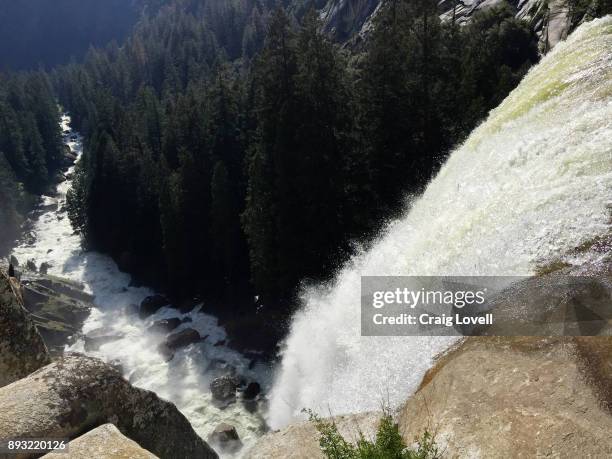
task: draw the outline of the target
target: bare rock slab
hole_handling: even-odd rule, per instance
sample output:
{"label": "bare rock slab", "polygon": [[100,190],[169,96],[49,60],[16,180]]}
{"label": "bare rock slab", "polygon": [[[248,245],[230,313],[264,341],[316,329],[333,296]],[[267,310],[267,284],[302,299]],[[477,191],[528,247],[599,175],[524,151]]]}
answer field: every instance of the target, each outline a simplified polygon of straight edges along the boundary
{"label": "bare rock slab", "polygon": [[142,448],[135,442],[126,437],[112,424],[105,424],[69,442],[67,453],[58,453],[54,452],[42,456],[47,459],[83,459],[87,458],[104,459],[157,459],[159,457]]}

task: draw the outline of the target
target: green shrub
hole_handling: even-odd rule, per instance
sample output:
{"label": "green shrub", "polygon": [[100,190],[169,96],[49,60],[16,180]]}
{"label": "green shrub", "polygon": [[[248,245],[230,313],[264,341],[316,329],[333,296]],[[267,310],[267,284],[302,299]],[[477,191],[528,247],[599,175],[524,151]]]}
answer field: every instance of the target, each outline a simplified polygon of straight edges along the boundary
{"label": "green shrub", "polygon": [[320,436],[319,443],[323,454],[329,459],[436,459],[441,456],[433,435],[427,431],[416,441],[416,448],[407,447],[399,432],[399,427],[394,421],[388,409],[383,409],[383,413],[379,423],[375,440],[371,441],[365,438],[364,434],[360,432],[356,444],[347,441],[339,432],[335,423],[331,420],[322,419],[311,410],[304,410],[309,414],[309,418],[314,424]]}

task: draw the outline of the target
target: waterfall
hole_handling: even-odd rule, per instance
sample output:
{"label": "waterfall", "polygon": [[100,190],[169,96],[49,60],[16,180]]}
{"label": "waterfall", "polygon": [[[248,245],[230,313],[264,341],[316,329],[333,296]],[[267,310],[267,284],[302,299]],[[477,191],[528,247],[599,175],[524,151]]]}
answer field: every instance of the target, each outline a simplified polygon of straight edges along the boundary
{"label": "waterfall", "polygon": [[[303,306],[293,319],[270,397],[268,421],[273,428],[279,428],[299,416],[304,407],[335,414],[379,409],[383,401],[395,407],[409,396],[432,363],[433,357],[452,343],[452,337],[360,337],[360,275],[530,275],[537,265],[562,257],[569,257],[572,249],[610,230],[610,211],[612,200],[612,19],[608,17],[582,25],[566,42],[561,43],[527,74],[522,82],[450,156],[438,174],[402,218],[388,225],[371,249],[358,255],[338,272],[332,283],[303,291]],[[581,253],[574,262],[584,262],[598,255],[594,253]]]}

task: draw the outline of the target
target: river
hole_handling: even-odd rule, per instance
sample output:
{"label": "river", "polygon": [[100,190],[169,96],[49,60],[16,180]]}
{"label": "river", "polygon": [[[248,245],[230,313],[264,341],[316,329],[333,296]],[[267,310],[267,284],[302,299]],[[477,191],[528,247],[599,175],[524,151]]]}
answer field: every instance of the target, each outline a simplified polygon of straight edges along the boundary
{"label": "river", "polygon": [[[85,351],[84,339],[79,339],[65,350],[81,352],[121,366],[124,376],[136,386],[153,391],[162,398],[172,401],[188,419],[198,434],[205,439],[219,423],[224,422],[235,426],[244,445],[238,457],[264,432],[264,423],[260,413],[261,407],[253,412],[245,407],[240,400],[223,408],[213,401],[209,386],[212,378],[233,368],[245,381],[258,381],[265,389],[269,384],[269,368],[261,363],[256,363],[221,343],[227,340],[226,332],[213,316],[199,312],[199,307],[188,313],[181,313],[176,309],[165,307],[144,320],[140,319],[134,308],[146,297],[155,293],[149,288],[131,286],[131,275],[121,272],[110,257],[96,252],[83,250],[80,236],[74,233],[66,212],[66,195],[71,186],[71,179],[75,165],[66,172],[66,180],[58,184],[55,195],[43,197],[39,206],[32,214],[28,232],[18,243],[13,252],[19,261],[34,260],[38,267],[44,262],[49,265],[48,274],[80,282],[88,293],[94,295],[94,307],[82,330],[84,335],[103,326],[107,335],[115,335],[117,339],[101,346],[97,351]],[[175,317],[185,321],[174,332],[193,327],[207,340],[179,350],[168,363],[156,348],[166,337],[146,330],[156,321]],[[82,137],[71,129],[69,115],[63,114],[61,120],[61,127],[64,132],[64,141],[80,160],[83,150]],[[222,457],[232,456],[221,451]]]}

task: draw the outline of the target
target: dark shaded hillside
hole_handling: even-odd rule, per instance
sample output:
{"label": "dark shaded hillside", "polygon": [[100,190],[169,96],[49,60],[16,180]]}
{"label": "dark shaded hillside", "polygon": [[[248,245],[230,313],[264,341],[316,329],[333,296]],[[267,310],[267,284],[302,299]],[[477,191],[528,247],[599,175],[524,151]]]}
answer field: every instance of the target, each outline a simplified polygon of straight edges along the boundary
{"label": "dark shaded hillside", "polygon": [[[17,70],[38,68],[39,64],[49,68],[55,65],[68,62],[71,58],[80,59],[90,46],[101,46],[113,40],[122,41],[138,19],[145,4],[144,0],[11,0],[0,0],[0,70],[12,69]],[[146,2],[151,4],[160,3],[160,0],[154,2]]]}

